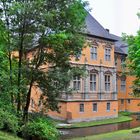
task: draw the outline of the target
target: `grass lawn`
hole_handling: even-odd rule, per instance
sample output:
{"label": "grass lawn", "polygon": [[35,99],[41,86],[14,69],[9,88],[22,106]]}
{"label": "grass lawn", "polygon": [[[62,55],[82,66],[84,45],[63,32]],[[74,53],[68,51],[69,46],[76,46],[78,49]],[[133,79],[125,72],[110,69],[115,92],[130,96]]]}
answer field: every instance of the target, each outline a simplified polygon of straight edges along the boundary
{"label": "grass lawn", "polygon": [[119,115],[119,117],[118,118],[106,119],[98,121],[83,122],[75,123],[74,123],[70,126],[59,126],[56,128],[76,128],[85,127],[94,126],[106,124],[120,123],[121,122],[130,121],[133,119],[131,117],[127,116]]}
{"label": "grass lawn", "polygon": [[23,140],[21,139],[16,136],[14,136],[11,134],[3,132],[0,131],[0,140]]}
{"label": "grass lawn", "polygon": [[136,133],[134,134],[133,135],[132,130],[136,130],[139,129],[140,131],[140,128],[136,128],[134,129],[126,130],[122,130],[114,132],[103,134],[96,135],[92,136],[82,137],[70,139],[68,140],[140,140],[140,133]]}

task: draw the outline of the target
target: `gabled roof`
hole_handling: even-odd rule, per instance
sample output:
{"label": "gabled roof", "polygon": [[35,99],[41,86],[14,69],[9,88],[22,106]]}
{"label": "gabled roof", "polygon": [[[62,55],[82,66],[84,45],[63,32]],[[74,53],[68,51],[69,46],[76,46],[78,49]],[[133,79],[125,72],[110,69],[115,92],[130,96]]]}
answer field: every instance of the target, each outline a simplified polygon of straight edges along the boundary
{"label": "gabled roof", "polygon": [[85,30],[86,34],[93,36],[95,36],[101,38],[108,39],[106,40],[116,41],[116,38],[115,40],[105,28],[104,30],[104,28],[93,16],[92,17],[90,13],[87,13],[86,20],[85,18],[86,25],[86,29]]}

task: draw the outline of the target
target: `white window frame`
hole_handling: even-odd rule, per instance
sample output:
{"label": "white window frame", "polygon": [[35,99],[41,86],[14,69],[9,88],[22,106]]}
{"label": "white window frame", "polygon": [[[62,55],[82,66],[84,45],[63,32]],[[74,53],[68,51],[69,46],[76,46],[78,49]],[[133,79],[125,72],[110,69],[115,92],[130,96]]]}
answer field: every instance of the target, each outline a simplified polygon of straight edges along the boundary
{"label": "white window frame", "polygon": [[105,61],[111,61],[111,48],[105,48]]}
{"label": "white window frame", "polygon": [[96,91],[97,89],[97,74],[93,73],[90,73],[90,91]]}
{"label": "white window frame", "polygon": [[111,89],[111,76],[107,74],[106,73],[104,77],[105,79],[104,78],[105,86],[105,91],[110,91]]}
{"label": "white window frame", "polygon": [[80,75],[77,75],[73,76],[73,89],[76,90],[80,91],[81,89],[81,79]]}
{"label": "white window frame", "polygon": [[90,50],[91,59],[93,60],[97,60],[97,47],[93,46],[92,46]]}
{"label": "white window frame", "polygon": [[126,79],[121,79],[121,91],[126,91]]}

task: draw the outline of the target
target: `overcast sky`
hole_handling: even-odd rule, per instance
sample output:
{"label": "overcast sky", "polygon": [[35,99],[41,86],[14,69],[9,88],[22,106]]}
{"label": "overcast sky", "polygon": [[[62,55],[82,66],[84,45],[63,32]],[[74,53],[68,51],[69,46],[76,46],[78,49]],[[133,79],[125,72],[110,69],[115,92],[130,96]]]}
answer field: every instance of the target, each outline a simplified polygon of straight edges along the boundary
{"label": "overcast sky", "polygon": [[123,33],[121,32],[126,33],[130,35],[131,34],[136,34],[136,31],[139,29],[140,25],[140,19],[138,19],[137,15],[136,15],[139,10],[140,13],[140,0],[88,0],[90,4],[90,8],[92,9],[91,13],[94,17],[104,28],[108,28],[112,34],[120,35]]}

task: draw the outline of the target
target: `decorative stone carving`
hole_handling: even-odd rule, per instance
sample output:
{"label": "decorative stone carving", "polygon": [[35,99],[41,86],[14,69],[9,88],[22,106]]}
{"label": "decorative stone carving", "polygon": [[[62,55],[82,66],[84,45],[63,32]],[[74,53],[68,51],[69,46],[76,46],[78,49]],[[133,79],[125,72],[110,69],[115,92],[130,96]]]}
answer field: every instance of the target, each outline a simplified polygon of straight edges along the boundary
{"label": "decorative stone carving", "polygon": [[112,72],[109,70],[108,70],[103,73],[106,74],[112,75]]}
{"label": "decorative stone carving", "polygon": [[98,75],[98,70],[94,69],[92,69],[91,68],[90,73],[97,73]]}

